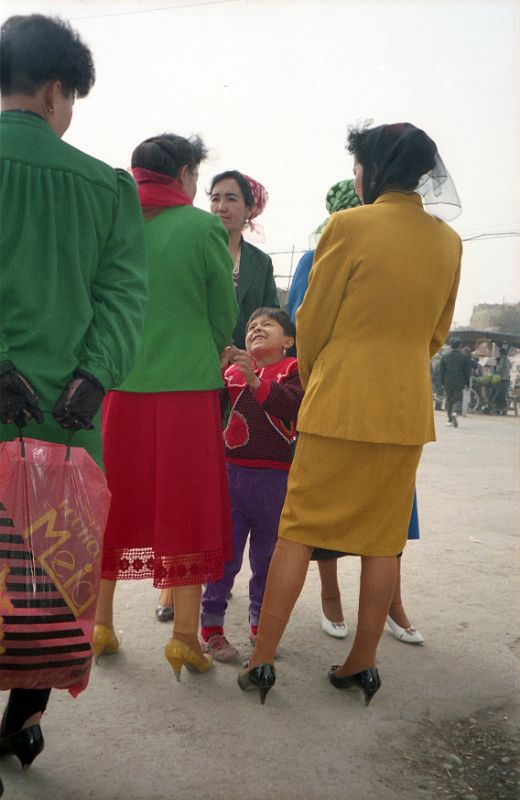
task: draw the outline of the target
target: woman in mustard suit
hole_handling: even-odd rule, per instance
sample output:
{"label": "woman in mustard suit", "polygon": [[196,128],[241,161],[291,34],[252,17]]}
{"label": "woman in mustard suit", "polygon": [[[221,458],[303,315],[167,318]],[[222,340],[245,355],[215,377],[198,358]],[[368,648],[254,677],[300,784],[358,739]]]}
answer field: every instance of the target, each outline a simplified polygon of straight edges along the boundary
{"label": "woman in mustard suit", "polygon": [[[458,287],[461,255],[461,239],[448,225],[424,210],[428,203],[452,202],[460,210],[458,198],[442,163],[433,140],[409,122],[349,131],[348,148],[354,156],[355,187],[363,206],[333,214],[319,242],[307,294],[297,316],[299,370],[305,393],[298,420],[299,440],[289,478],[288,491],[280,523],[278,543],[270,567],[255,649],[247,669],[238,676],[241,689],[259,689],[262,703],[275,681],[273,656],[304,583],[313,546],[361,555],[362,563],[357,633],[346,662],[330,669],[329,680],[338,688],[361,687],[368,703],[381,684],[375,664],[377,646],[384,627],[396,581],[398,554],[404,550],[418,463],[424,443],[435,439],[429,360],[440,348],[449,330]],[[380,364],[385,364],[385,393],[380,391]]]}

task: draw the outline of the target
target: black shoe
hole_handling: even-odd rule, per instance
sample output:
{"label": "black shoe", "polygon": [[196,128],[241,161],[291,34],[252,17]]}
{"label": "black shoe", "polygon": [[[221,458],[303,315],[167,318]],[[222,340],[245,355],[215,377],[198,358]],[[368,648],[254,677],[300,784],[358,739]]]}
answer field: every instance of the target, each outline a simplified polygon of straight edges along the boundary
{"label": "black shoe", "polygon": [[330,667],[328,675],[329,680],[335,688],[342,689],[361,688],[365,696],[365,704],[368,705],[375,694],[381,686],[381,682],[377,668],[371,667],[358,673],[346,677],[336,676],[335,672],[341,665],[335,665]]}
{"label": "black shoe", "polygon": [[160,604],[156,604],[155,613],[156,619],[160,622],[169,622],[173,621],[174,617],[174,607]]}
{"label": "black shoe", "polygon": [[276,675],[274,667],[270,664],[261,664],[247,672],[238,674],[238,685],[243,690],[249,690],[258,689],[260,693],[260,701],[263,706],[268,692],[274,685],[276,681]]}
{"label": "black shoe", "polygon": [[44,741],[42,732],[39,724],[35,724],[10,735],[0,738],[0,757],[8,755],[15,755],[20,761],[22,768],[28,768],[37,756],[41,753],[44,748]]}

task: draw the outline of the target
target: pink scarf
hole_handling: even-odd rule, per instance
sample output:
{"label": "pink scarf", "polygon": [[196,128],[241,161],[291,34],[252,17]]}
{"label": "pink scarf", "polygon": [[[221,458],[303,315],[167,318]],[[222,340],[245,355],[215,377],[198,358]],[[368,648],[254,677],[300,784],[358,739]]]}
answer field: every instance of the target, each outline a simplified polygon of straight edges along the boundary
{"label": "pink scarf", "polygon": [[189,195],[185,193],[181,185],[176,179],[166,175],[142,168],[136,167],[131,170],[137,185],[140,202],[143,209],[151,208],[158,209],[176,206],[189,205],[193,205],[193,200]]}

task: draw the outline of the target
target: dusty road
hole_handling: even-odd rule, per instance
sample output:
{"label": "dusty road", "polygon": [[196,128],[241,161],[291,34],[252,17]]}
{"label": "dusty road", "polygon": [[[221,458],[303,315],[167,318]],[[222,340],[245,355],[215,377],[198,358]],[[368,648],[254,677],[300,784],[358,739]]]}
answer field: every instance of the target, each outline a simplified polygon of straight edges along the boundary
{"label": "dusty road", "polygon": [[[54,692],[44,723],[46,749],[26,774],[12,758],[0,762],[8,800],[154,800],[207,798],[211,800],[408,800],[448,798],[494,800],[519,796],[520,773],[513,749],[519,740],[518,687],[519,624],[518,615],[518,467],[519,419],[471,416],[456,430],[445,427],[443,414],[437,413],[438,443],[426,446],[417,480],[422,539],[407,546],[403,561],[404,598],[409,614],[426,639],[424,648],[401,644],[386,631],[379,648],[379,666],[384,686],[367,709],[358,693],[337,692],[325,679],[328,665],[343,661],[346,644],[323,635],[319,625],[319,579],[314,564],[282,644],[282,658],[277,662],[278,682],[262,708],[255,694],[242,694],[236,686],[237,666],[219,665],[205,677],[184,672],[179,685],[162,653],[170,627],[156,622],[153,613],[156,593],[149,583],[121,583],[117,593],[117,628],[124,633],[120,655],[103,658],[93,670],[89,689],[74,702],[65,692]],[[247,570],[242,570],[228,611],[227,635],[247,653]],[[339,562],[349,634],[347,646],[354,630],[359,564],[353,557]]]}

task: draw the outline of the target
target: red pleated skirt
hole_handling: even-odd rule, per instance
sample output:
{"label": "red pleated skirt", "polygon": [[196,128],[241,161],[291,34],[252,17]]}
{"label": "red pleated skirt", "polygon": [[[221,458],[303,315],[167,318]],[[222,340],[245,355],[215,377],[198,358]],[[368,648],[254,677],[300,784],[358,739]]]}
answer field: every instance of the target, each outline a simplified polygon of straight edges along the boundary
{"label": "red pleated skirt", "polygon": [[103,405],[102,431],[106,474],[112,498],[103,547],[102,577],[111,580],[152,578],[154,585],[161,588],[217,581],[223,577],[224,563],[231,559],[231,522],[218,391],[135,393],[115,391],[108,393]]}

